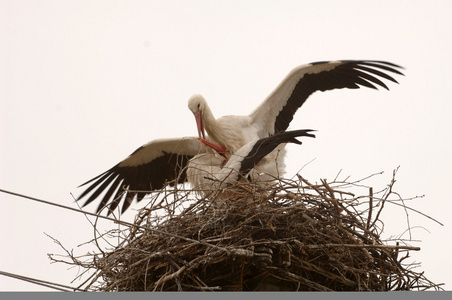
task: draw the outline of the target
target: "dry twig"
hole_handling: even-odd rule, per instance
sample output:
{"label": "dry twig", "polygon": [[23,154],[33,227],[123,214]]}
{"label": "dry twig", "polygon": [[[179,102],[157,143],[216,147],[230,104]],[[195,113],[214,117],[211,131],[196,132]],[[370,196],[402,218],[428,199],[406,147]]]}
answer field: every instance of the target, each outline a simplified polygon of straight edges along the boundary
{"label": "dry twig", "polygon": [[281,180],[266,190],[260,190],[251,183],[239,183],[229,188],[227,193],[216,191],[207,197],[201,197],[194,192],[181,189],[162,189],[159,199],[152,197],[153,207],[143,208],[137,215],[133,226],[116,235],[122,237],[117,247],[109,251],[102,249],[89,260],[82,262],[67,251],[72,262],[95,272],[90,282],[86,283],[85,289],[103,291],[154,291],[273,290],[372,291],[440,289],[439,285],[430,281],[421,273],[413,272],[413,265],[406,265],[402,262],[409,256],[409,251],[420,251],[419,247],[386,243],[380,239],[379,217],[385,203],[391,203],[390,198],[395,181],[394,177],[386,189],[376,193],[372,191],[365,196],[358,196],[342,189],[361,185],[362,180],[351,182],[321,180],[321,185],[313,184],[301,176],[296,180]]}

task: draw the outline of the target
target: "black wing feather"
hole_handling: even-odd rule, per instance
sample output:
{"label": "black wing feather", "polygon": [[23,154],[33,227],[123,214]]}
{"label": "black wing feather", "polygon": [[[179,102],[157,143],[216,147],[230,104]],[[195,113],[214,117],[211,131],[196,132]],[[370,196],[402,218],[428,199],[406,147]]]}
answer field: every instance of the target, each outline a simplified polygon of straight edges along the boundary
{"label": "black wing feather", "polygon": [[[118,175],[102,199],[98,206],[97,211],[98,212],[99,212],[105,208],[110,198],[115,192],[117,193],[122,188],[118,187],[121,181],[123,180]],[[114,211],[117,205],[117,203],[115,207],[113,207],[114,200],[110,205],[108,214]],[[110,183],[109,180],[108,183]],[[100,191],[100,186],[99,189]],[[87,204],[86,202],[85,205]]]}
{"label": "black wing feather", "polygon": [[308,130],[297,130],[277,133],[269,137],[260,139],[255,143],[250,151],[246,157],[242,160],[240,168],[239,173],[244,176],[253,168],[259,163],[261,159],[271,152],[279,145],[282,143],[293,143],[300,144],[302,143],[295,138],[297,137],[304,136],[311,137],[315,138],[315,135],[309,132],[315,131],[310,129]]}
{"label": "black wing feather", "polygon": [[[397,69],[402,67],[392,63],[381,61],[358,61],[346,60],[333,69],[328,71],[323,71],[313,74],[305,74],[296,85],[286,104],[276,117],[275,126],[275,132],[285,131],[292,120],[295,113],[303,104],[310,95],[316,91],[324,91],[343,88],[356,89],[362,86],[375,89],[379,86],[383,88],[388,89],[385,83],[377,77],[379,77],[397,83],[397,81],[384,71],[400,75],[404,75]],[[312,63],[311,65],[324,64],[329,62],[324,61]]]}
{"label": "black wing feather", "polygon": [[[107,171],[97,176],[81,185],[82,186],[89,185],[76,200],[79,200],[92,192],[83,205],[83,207],[87,205],[99,197],[102,192],[107,191],[103,196],[99,205],[96,211],[97,214],[105,207],[109,205],[109,213],[117,208],[121,201],[124,200],[121,212],[125,212],[135,198],[139,203],[150,191],[161,189],[168,183],[174,186],[176,178],[178,183],[183,183],[186,179],[185,167],[192,155],[186,155],[163,152],[163,155],[147,163],[136,166],[121,166],[120,163],[116,165]],[[116,193],[110,204],[108,203],[115,190]]]}

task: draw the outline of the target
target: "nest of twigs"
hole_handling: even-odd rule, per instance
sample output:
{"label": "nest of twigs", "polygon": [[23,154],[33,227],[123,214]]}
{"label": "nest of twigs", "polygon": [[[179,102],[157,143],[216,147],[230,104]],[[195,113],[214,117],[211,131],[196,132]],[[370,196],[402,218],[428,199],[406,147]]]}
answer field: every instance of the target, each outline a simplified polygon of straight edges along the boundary
{"label": "nest of twigs", "polygon": [[95,254],[87,263],[73,258],[79,266],[95,271],[85,289],[101,291],[253,291],[272,290],[295,291],[375,291],[440,289],[437,285],[426,279],[422,273],[413,272],[413,264],[407,265],[403,262],[409,255],[409,251],[420,249],[401,242],[386,243],[380,239],[382,225],[379,216],[386,202],[390,200],[394,180],[384,189],[374,194],[371,188],[365,196],[358,196],[346,190],[359,185],[355,183],[323,181],[315,186],[299,176],[297,180],[280,180],[263,190],[250,183],[240,183],[205,196],[200,196],[192,191],[175,188],[163,190],[152,197],[149,205],[138,212],[134,224],[115,234],[116,238],[121,237],[118,245],[112,249]]}

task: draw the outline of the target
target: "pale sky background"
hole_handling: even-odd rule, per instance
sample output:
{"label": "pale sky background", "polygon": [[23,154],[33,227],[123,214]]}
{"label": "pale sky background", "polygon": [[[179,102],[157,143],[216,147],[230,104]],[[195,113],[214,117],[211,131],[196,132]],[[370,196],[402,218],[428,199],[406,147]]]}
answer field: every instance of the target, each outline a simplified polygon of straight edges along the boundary
{"label": "pale sky background", "polygon": [[[289,177],[313,159],[300,173],[312,183],[324,178],[332,180],[341,169],[340,179],[356,180],[381,171],[385,173],[367,182],[377,190],[384,188],[391,178],[393,169],[400,165],[394,190],[406,198],[421,195],[426,197],[406,203],[441,222],[442,226],[413,212],[409,214],[413,240],[410,245],[422,247],[420,252],[411,252],[410,262],[422,263],[417,271],[425,271],[426,277],[450,290],[452,286],[451,197],[452,146],[450,130],[452,126],[451,78],[452,26],[452,1],[109,1],[0,1],[0,142],[0,188],[77,208],[70,194],[79,195],[78,185],[110,168],[144,143],[156,138],[196,135],[195,119],[187,107],[187,100],[193,93],[202,93],[208,101],[216,117],[227,114],[248,114],[273,90],[292,68],[312,61],[343,59],[366,59],[385,60],[405,66],[405,77],[397,76],[400,85],[389,83],[390,91],[363,89],[314,94],[294,117],[289,129],[318,129],[316,140],[303,139],[303,146],[290,146],[287,160]],[[79,270],[62,264],[51,264],[46,254],[63,252],[44,232],[61,241],[63,245],[79,254],[85,253],[87,248],[77,246],[93,238],[92,227],[82,214],[0,193],[1,217],[1,243],[0,270],[77,287],[80,282],[71,283]],[[383,215],[386,237],[401,235],[407,227],[405,212],[388,204]],[[0,276],[0,291],[28,291],[49,290],[43,287]],[[125,220],[133,220],[134,209],[124,215]],[[98,203],[85,208],[92,212]]]}

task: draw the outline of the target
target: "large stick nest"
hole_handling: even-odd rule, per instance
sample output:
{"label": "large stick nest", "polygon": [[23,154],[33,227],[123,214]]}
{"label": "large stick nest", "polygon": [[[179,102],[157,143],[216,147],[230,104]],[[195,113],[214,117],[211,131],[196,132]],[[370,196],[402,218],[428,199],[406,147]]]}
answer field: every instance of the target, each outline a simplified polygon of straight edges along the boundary
{"label": "large stick nest", "polygon": [[226,189],[213,192],[209,195],[200,196],[192,191],[177,189],[165,189],[151,197],[149,205],[138,212],[133,226],[112,233],[120,242],[112,249],[95,254],[87,263],[72,257],[73,261],[84,268],[95,271],[85,289],[104,291],[190,291],[197,290],[246,291],[255,290],[320,291],[371,291],[439,289],[439,286],[426,279],[423,274],[414,272],[413,265],[404,265],[409,251],[420,249],[392,241],[390,245],[380,239],[382,224],[379,217],[386,202],[390,200],[394,178],[386,188],[374,194],[371,188],[365,196],[359,196],[347,191],[358,183],[336,182],[328,183],[324,179],[316,186],[299,176],[297,180],[280,180],[264,190],[258,188],[251,183],[239,183]]}

